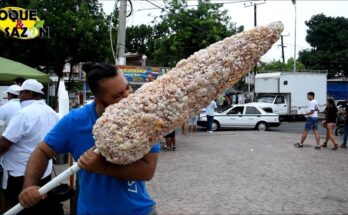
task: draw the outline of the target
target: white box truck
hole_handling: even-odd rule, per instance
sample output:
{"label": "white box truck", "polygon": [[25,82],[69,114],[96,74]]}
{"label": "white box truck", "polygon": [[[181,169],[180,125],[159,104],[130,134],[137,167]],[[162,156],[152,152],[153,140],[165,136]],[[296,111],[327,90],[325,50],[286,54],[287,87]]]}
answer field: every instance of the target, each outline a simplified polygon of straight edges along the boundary
{"label": "white box truck", "polygon": [[320,112],[324,111],[326,105],[327,93],[327,74],[325,73],[288,72],[276,72],[272,73],[263,73],[255,75],[255,92],[256,96],[254,102],[258,106],[269,112],[277,113],[282,116],[298,116],[307,112],[308,101],[307,98],[307,93],[311,91],[315,93],[315,98],[318,102]]}

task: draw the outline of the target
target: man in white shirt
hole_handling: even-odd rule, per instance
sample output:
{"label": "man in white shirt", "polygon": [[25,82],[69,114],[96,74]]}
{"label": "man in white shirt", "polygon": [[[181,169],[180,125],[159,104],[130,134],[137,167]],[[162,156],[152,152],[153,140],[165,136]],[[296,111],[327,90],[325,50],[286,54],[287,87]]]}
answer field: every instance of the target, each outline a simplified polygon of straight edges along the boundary
{"label": "man in white shirt", "polygon": [[301,142],[299,143],[295,143],[295,147],[302,148],[304,142],[307,137],[308,131],[313,130],[313,134],[314,133],[317,145],[313,148],[317,149],[321,149],[320,144],[320,138],[318,130],[318,102],[315,100],[314,99],[315,95],[314,92],[308,92],[307,94],[307,98],[309,101],[307,113],[303,114],[308,117],[307,118],[307,119],[301,140]]}
{"label": "man in white shirt", "polygon": [[217,105],[215,101],[213,100],[206,108],[207,125],[207,131],[208,133],[212,133],[213,132],[212,130],[212,126],[214,118],[214,114],[215,110],[217,107]]}
{"label": "man in white shirt", "polygon": [[7,93],[7,96],[8,102],[7,102],[3,105],[0,108],[0,120],[4,121],[7,126],[10,120],[14,115],[20,108],[20,102],[18,96],[19,96],[20,86],[16,85],[11,85],[7,90],[2,93]]}
{"label": "man in white shirt", "polygon": [[[5,198],[10,207],[18,203],[18,196],[23,186],[25,171],[29,158],[32,152],[45,136],[58,121],[58,117],[51,107],[48,106],[43,99],[43,85],[34,79],[27,79],[22,85],[20,89],[19,96],[22,108],[13,116],[6,129],[0,139],[0,156],[2,156],[2,164],[4,171],[2,186]],[[44,199],[38,205],[24,210],[22,214],[61,214],[62,210],[60,205],[49,198]],[[51,160],[39,185],[37,186],[41,186],[51,180],[52,161]]]}

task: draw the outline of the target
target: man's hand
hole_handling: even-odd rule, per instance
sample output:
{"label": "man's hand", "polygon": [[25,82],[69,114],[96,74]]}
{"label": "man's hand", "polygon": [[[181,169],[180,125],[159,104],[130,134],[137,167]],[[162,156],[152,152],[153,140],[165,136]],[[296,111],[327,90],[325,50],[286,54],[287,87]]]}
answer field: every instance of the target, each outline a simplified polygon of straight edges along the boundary
{"label": "man's hand", "polygon": [[36,204],[42,199],[46,198],[47,195],[41,196],[38,190],[39,190],[40,187],[38,186],[30,186],[22,191],[19,195],[19,201],[21,204],[21,205],[25,207],[25,208],[30,207]]}
{"label": "man's hand", "polygon": [[82,168],[88,171],[96,173],[104,173],[107,165],[107,162],[105,158],[101,155],[94,152],[94,147],[86,151],[83,155],[82,154],[78,160],[78,165]]}

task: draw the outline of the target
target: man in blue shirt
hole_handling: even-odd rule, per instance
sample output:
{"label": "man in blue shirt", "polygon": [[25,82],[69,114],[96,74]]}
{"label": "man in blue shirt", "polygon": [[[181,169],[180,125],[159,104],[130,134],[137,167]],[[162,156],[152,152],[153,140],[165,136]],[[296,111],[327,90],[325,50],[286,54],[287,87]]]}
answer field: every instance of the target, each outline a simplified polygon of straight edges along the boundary
{"label": "man in blue shirt", "polygon": [[152,150],[141,159],[129,165],[121,166],[112,164],[106,161],[104,157],[93,152],[93,148],[95,144],[92,133],[92,129],[98,117],[101,116],[107,106],[118,102],[122,99],[126,97],[133,91],[122,73],[118,73],[115,67],[105,64],[86,64],[83,68],[87,75],[87,80],[90,88],[95,97],[95,101],[80,108],[72,111],[60,120],[56,126],[51,130],[35,150],[30,158],[27,168],[22,192],[19,196],[20,203],[25,207],[29,207],[39,202],[42,198],[38,192],[38,181],[43,173],[49,159],[53,158],[56,153],[63,153],[70,152],[83,169],[78,172],[78,179],[80,190],[79,192],[77,214],[155,214],[154,208],[155,202],[151,199],[146,190],[144,181],[152,178],[154,174],[160,148],[159,144],[153,146]]}

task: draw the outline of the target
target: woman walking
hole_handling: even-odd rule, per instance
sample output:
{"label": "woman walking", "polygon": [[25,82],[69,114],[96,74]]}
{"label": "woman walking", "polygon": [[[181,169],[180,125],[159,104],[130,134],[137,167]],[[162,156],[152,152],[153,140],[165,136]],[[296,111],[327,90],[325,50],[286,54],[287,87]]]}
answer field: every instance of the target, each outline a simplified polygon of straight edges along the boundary
{"label": "woman walking", "polygon": [[326,129],[327,130],[326,134],[326,138],[324,143],[321,146],[325,148],[327,145],[328,141],[331,140],[334,145],[335,146],[331,149],[333,150],[337,150],[338,149],[338,145],[335,138],[334,131],[336,123],[337,115],[338,110],[335,104],[333,99],[328,99],[327,101],[327,105],[325,111],[326,116],[323,125]]}

